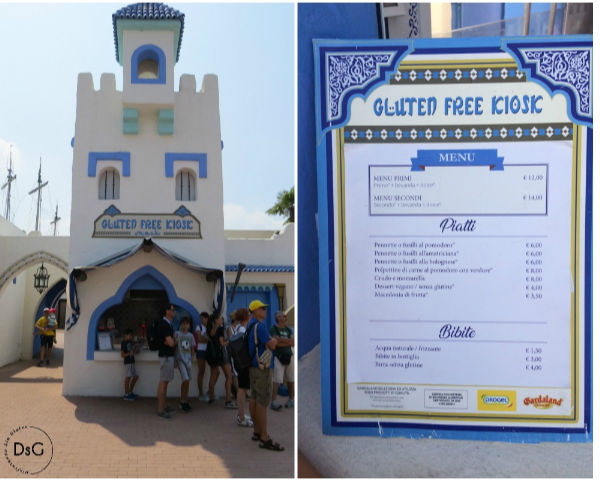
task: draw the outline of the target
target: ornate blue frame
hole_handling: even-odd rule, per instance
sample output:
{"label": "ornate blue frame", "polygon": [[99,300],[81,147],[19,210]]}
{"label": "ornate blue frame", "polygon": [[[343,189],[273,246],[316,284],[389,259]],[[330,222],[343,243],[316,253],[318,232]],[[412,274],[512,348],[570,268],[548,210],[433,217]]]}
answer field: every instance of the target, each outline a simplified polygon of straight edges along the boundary
{"label": "ornate blue frame", "polygon": [[[332,130],[344,126],[349,122],[351,101],[357,97],[366,99],[376,87],[388,82],[403,59],[410,54],[463,54],[467,53],[494,54],[507,53],[513,57],[529,81],[539,84],[552,96],[559,92],[567,99],[567,114],[574,123],[588,127],[583,148],[586,158],[585,184],[586,200],[581,210],[582,222],[585,216],[585,265],[590,267],[592,246],[591,236],[592,210],[592,134],[593,120],[591,86],[592,38],[584,35],[561,37],[536,37],[440,39],[414,39],[397,42],[356,40],[352,41],[326,40],[313,41],[316,80],[315,84],[317,149],[319,276],[322,375],[321,380],[322,404],[322,423],[325,434],[336,435],[405,436],[413,438],[429,437],[454,439],[511,441],[517,443],[551,441],[592,442],[591,396],[591,268],[585,271],[585,308],[582,312],[586,332],[585,357],[584,399],[582,405],[584,427],[575,429],[543,427],[442,426],[434,424],[402,423],[384,421],[358,422],[338,421],[335,397],[339,388],[336,384],[336,353],[331,344],[335,337],[335,311],[331,304],[336,296],[334,265],[331,260],[334,255],[333,196],[332,188],[333,182],[332,160],[333,142]],[[343,84],[337,74],[347,74],[353,68],[357,73]],[[330,59],[336,60],[335,70],[327,69]]]}

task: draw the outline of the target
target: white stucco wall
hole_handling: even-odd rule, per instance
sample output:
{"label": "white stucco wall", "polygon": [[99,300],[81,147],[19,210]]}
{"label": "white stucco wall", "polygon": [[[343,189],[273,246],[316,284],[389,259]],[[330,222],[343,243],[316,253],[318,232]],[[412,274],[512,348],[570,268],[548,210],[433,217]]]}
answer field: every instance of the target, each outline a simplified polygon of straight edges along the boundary
{"label": "white stucco wall", "polygon": [[21,236],[25,234],[25,232],[21,230],[1,216],[0,217],[0,236]]}
{"label": "white stucco wall", "polygon": [[[218,106],[218,83],[215,75],[205,75],[201,92],[196,92],[195,76],[189,75],[181,76],[180,91],[174,95],[174,135],[158,135],[157,111],[139,111],[139,134],[125,135],[122,131],[123,92],[116,90],[114,74],[102,74],[100,90],[95,91],[91,74],[80,74],[78,79],[77,106],[72,177],[72,198],[70,266],[86,265],[132,246],[138,240],[125,238],[92,238],[94,220],[113,203],[122,213],[141,213],[164,214],[172,213],[183,204],[201,223],[202,239],[160,239],[161,245],[180,253],[198,264],[213,268],[222,269],[224,265],[223,207],[220,124]],[[175,201],[175,175],[182,166],[198,174],[198,163],[178,161],[174,164],[174,177],[165,177],[165,154],[170,153],[205,153],[207,157],[207,178],[196,178],[197,201]],[[108,166],[116,167],[120,174],[120,200],[98,200],[98,184],[100,171]],[[117,161],[99,161],[95,177],[88,176],[88,157],[90,152],[129,152],[131,159],[131,176],[123,176],[122,162]]]}
{"label": "white stucco wall", "polygon": [[0,293],[0,306],[2,310],[2,320],[0,323],[0,366],[4,366],[20,359],[22,343],[23,298],[24,300],[26,277],[23,273],[15,277],[16,283],[9,282]]}
{"label": "white stucco wall", "polygon": [[268,265],[294,265],[294,242],[295,225],[292,223],[284,225],[278,234],[274,233],[270,238],[258,238],[253,237],[243,238],[243,232],[237,231],[234,233],[239,238],[230,238],[225,240],[226,264],[236,264],[240,262],[247,264]]}

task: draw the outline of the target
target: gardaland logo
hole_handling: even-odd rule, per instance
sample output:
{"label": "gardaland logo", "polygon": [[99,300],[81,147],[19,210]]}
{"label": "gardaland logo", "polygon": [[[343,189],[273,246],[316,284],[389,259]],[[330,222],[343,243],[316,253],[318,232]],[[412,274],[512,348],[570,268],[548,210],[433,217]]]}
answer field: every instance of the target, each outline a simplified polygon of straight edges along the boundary
{"label": "gardaland logo", "polygon": [[478,410],[497,411],[516,411],[516,391],[488,391],[478,390]]}
{"label": "gardaland logo", "polygon": [[53,456],[53,445],[52,441],[46,432],[38,427],[30,426],[20,426],[11,430],[8,437],[4,440],[4,455],[9,465],[18,473],[28,475],[34,475],[38,474],[47,468],[52,460]]}
{"label": "gardaland logo", "polygon": [[538,409],[549,409],[555,406],[561,406],[563,398],[553,398],[548,395],[544,396],[540,395],[537,397],[528,397],[524,398],[523,403],[526,406],[532,405],[534,407]]}

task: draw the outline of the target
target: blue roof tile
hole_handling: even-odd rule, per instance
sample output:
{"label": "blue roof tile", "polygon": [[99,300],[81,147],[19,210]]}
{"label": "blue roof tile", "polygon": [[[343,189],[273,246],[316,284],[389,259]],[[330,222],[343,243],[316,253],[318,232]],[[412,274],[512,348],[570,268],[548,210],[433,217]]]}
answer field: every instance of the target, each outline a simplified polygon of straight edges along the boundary
{"label": "blue roof tile", "polygon": [[112,15],[114,38],[117,61],[119,61],[118,54],[118,44],[117,27],[116,22],[121,19],[130,20],[177,20],[181,23],[176,59],[178,62],[184,26],[184,19],[185,15],[177,10],[163,3],[136,3],[127,6],[120,9]]}

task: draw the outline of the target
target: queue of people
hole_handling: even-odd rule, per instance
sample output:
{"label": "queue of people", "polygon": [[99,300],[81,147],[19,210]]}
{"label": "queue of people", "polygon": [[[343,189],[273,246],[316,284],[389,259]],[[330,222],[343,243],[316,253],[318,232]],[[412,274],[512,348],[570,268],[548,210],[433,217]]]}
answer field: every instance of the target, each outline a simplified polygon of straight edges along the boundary
{"label": "queue of people", "polygon": [[[233,313],[231,325],[226,328],[222,317],[210,316],[207,312],[200,313],[200,323],[192,335],[190,318],[182,318],[179,329],[175,331],[173,327],[175,308],[172,304],[166,306],[156,329],[160,370],[157,392],[157,416],[169,420],[175,410],[167,405],[166,397],[168,384],[173,380],[176,366],[181,376],[180,408],[184,413],[193,410],[189,400],[189,386],[192,374],[192,361],[195,356],[198,363],[197,382],[200,400],[212,405],[215,401],[215,387],[222,371],[224,376],[225,394],[225,409],[236,409],[235,423],[243,427],[253,428],[252,440],[257,441],[260,448],[281,452],[285,448],[271,439],[267,427],[267,408],[281,409],[281,404],[276,408],[276,388],[283,380],[284,373],[287,378],[289,398],[284,407],[293,407],[294,388],[292,347],[294,343],[293,332],[285,326],[285,313],[277,312],[277,325],[269,332],[264,322],[268,305],[254,299],[247,308],[240,308]],[[127,331],[120,350],[125,366],[125,400],[132,401],[138,398],[133,389],[138,379],[135,369],[135,346],[131,340],[131,330]],[[248,352],[251,359],[251,366],[237,366],[228,345],[231,338],[246,332]],[[206,392],[204,389],[204,378],[207,363],[211,372]],[[244,410],[249,393],[249,414]]]}

